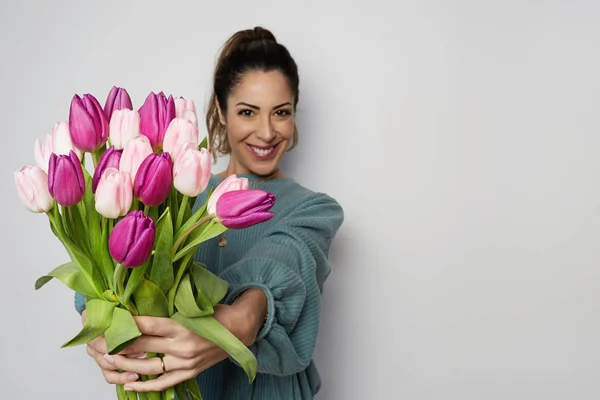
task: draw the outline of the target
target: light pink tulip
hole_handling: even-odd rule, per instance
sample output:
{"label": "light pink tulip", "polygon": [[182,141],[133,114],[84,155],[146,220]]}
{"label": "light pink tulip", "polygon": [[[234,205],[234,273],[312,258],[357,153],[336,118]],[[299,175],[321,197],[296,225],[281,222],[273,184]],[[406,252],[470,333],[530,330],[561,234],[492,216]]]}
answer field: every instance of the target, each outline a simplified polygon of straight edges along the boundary
{"label": "light pink tulip", "polygon": [[147,156],[154,152],[149,140],[146,136],[140,135],[128,142],[123,151],[120,161],[120,170],[123,172],[129,172],[131,176],[132,182],[135,182],[135,178],[138,170],[141,164]]}
{"label": "light pink tulip", "polygon": [[170,153],[170,154],[174,160],[177,156],[177,152],[187,143],[192,142],[198,142],[198,129],[188,120],[181,118],[174,118],[171,122],[166,130],[163,145],[163,151]]}
{"label": "light pink tulip", "polygon": [[35,213],[40,213],[49,211],[53,206],[54,200],[50,194],[48,187],[48,177],[44,171],[38,166],[24,166],[19,171],[14,173],[14,180],[19,198],[28,210]]}
{"label": "light pink tulip", "polygon": [[115,168],[107,168],[102,175],[95,194],[95,205],[96,211],[106,218],[116,219],[120,216],[126,215],[131,207],[133,198],[133,193],[131,175],[127,172],[121,172]]}
{"label": "light pink tulip", "polygon": [[54,125],[52,133],[47,135],[45,139],[41,141],[38,138],[35,143],[35,147],[34,151],[36,163],[46,174],[48,171],[49,160],[52,153],[59,155],[68,155],[72,149],[81,160],[82,156],[82,151],[78,149],[74,146],[72,141],[68,123],[64,122],[58,122]]}
{"label": "light pink tulip", "polygon": [[174,100],[176,112],[176,118],[182,118],[187,120],[191,122],[194,126],[198,127],[198,121],[196,111],[195,103],[191,100],[186,100],[182,97]]}
{"label": "light pink tulip", "polygon": [[209,151],[204,148],[198,150],[198,144],[195,142],[191,142],[183,146],[174,162],[174,186],[179,192],[187,196],[194,197],[203,192],[209,183],[211,171],[211,157]]}
{"label": "light pink tulip", "polygon": [[216,215],[216,206],[217,202],[221,196],[225,193],[236,190],[249,190],[249,182],[247,178],[240,178],[233,174],[228,177],[222,182],[217,187],[209,198],[207,206],[208,213]]}
{"label": "light pink tulip", "polygon": [[111,143],[116,149],[122,149],[126,146],[128,142],[132,140],[140,134],[140,117],[137,110],[123,109],[115,110],[112,115],[109,126],[109,135]]}

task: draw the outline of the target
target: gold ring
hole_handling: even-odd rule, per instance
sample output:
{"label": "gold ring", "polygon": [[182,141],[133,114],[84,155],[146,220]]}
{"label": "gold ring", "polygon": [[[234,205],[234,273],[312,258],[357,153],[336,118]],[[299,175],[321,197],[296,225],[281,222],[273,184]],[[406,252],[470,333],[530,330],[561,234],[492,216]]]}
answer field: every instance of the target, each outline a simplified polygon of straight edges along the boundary
{"label": "gold ring", "polygon": [[166,374],[167,373],[163,358],[162,356],[160,357],[159,357],[161,362],[161,366],[162,368],[163,374]]}

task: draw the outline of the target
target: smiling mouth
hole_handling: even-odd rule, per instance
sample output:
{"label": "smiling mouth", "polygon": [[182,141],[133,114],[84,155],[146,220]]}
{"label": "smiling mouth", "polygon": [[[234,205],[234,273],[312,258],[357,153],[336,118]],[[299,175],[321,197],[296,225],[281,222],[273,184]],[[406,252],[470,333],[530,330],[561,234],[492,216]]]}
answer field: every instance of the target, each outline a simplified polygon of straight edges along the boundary
{"label": "smiling mouth", "polygon": [[276,152],[280,143],[282,142],[280,142],[273,146],[255,146],[248,144],[246,144],[247,148],[258,158],[263,159],[272,157]]}

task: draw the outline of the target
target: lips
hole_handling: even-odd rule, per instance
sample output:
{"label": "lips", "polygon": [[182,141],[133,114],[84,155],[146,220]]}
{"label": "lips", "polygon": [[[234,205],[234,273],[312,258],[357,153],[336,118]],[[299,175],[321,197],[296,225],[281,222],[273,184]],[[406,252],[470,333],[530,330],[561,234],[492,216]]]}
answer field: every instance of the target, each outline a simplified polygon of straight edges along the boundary
{"label": "lips", "polygon": [[280,143],[276,144],[278,145],[272,146],[256,146],[248,144],[246,144],[246,145],[251,152],[258,158],[265,159],[263,158],[268,158],[274,155]]}

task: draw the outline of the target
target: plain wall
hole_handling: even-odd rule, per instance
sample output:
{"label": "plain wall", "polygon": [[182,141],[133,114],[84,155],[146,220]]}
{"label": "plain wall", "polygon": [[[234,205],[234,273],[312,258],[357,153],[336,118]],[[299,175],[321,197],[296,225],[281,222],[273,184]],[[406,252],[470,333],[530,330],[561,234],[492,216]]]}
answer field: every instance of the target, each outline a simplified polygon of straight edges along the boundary
{"label": "plain wall", "polygon": [[597,399],[600,326],[600,156],[600,1],[557,1],[279,1],[35,1],[2,1],[0,8],[0,114],[2,126],[2,254],[0,356],[1,399],[104,399],[117,397],[83,347],[60,349],[81,327],[70,289],[55,281],[35,293],[34,280],[68,259],[66,253],[50,231],[46,217],[27,213],[15,195],[12,172],[33,161],[33,143],[51,131],[54,122],[66,120],[72,94],[94,93],[102,103],[113,84],[127,88],[137,108],[151,89],[195,99],[201,120],[209,93],[212,69],[219,47],[236,30],[262,25],[272,30],[298,61],[301,77],[299,116],[300,146],[286,157],[283,170],[305,186],[333,195],[345,208],[346,220],[332,247],[333,272],[325,286],[323,322],[315,355],[324,382],[319,399],[545,399]]}

